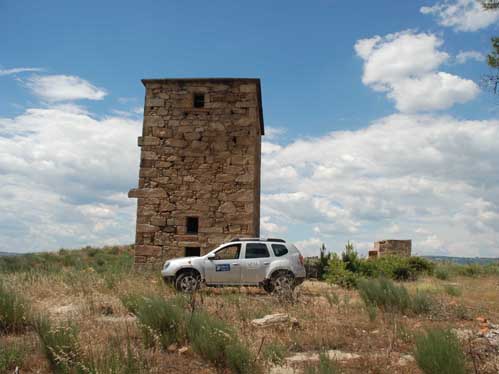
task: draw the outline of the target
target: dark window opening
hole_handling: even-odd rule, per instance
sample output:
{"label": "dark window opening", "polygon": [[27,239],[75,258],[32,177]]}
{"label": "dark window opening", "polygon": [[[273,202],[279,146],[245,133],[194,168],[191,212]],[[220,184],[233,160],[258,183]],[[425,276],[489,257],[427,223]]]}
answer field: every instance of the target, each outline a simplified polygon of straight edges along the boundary
{"label": "dark window opening", "polygon": [[200,256],[201,254],[200,247],[185,247],[185,257],[189,257]]}
{"label": "dark window opening", "polygon": [[187,217],[186,224],[186,230],[188,234],[196,234],[198,233],[199,225],[199,218],[197,217]]}
{"label": "dark window opening", "polygon": [[201,93],[198,93],[194,94],[193,104],[194,108],[204,108],[205,102],[205,95]]}
{"label": "dark window opening", "polygon": [[284,255],[288,253],[288,250],[286,246],[281,244],[271,244],[272,248],[276,257],[279,257]]}
{"label": "dark window opening", "polygon": [[270,257],[270,255],[266,244],[260,243],[250,243],[246,244],[246,249],[245,258],[250,258],[248,259],[257,258],[261,258]]}

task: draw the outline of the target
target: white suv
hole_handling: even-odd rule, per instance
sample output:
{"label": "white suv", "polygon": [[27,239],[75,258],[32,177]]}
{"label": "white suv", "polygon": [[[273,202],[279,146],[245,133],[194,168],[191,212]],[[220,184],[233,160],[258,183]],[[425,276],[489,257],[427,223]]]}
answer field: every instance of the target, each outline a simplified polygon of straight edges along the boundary
{"label": "white suv", "polygon": [[293,287],[304,281],[306,275],[303,258],[298,249],[292,244],[287,243],[281,239],[237,238],[221,245],[204,256],[179,258],[166,261],[161,272],[163,279],[168,282],[172,282],[177,290],[184,292],[191,292],[195,290],[203,283],[208,286],[261,286],[269,293],[285,287]]}

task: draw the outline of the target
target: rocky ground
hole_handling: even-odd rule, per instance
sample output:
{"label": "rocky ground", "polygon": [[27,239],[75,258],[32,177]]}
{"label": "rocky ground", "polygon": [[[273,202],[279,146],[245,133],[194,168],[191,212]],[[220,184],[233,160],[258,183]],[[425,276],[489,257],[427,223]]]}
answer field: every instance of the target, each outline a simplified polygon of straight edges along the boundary
{"label": "rocky ground", "polygon": [[[433,296],[434,304],[430,313],[418,316],[394,314],[379,314],[372,322],[356,290],[343,289],[318,281],[307,281],[297,289],[292,299],[283,300],[252,288],[202,289],[190,303],[209,312],[235,328],[239,337],[250,350],[264,373],[300,373],[318,363],[321,352],[333,360],[341,373],[422,373],[414,359],[414,337],[430,327],[451,327],[460,340],[467,357],[467,364],[472,373],[499,373],[499,276],[483,276],[479,277],[459,277],[444,281],[429,277],[405,284],[410,291],[423,290]],[[90,268],[79,270],[70,269],[53,272],[13,272],[0,274],[2,281],[29,301],[34,313],[46,314],[54,324],[63,324],[69,321],[78,327],[79,348],[87,356],[104,355],[112,344],[129,345],[147,364],[148,372],[175,373],[217,373],[215,367],[194,353],[189,344],[174,344],[165,349],[144,347],[136,319],[122,304],[120,297],[128,293],[156,294],[166,298],[175,297],[175,292],[161,281],[157,273],[120,272],[116,273],[97,272]],[[0,347],[17,346],[22,352],[16,364],[21,373],[47,373],[51,372],[35,333],[29,329],[23,333],[0,336]],[[449,286],[460,292],[448,292]]]}

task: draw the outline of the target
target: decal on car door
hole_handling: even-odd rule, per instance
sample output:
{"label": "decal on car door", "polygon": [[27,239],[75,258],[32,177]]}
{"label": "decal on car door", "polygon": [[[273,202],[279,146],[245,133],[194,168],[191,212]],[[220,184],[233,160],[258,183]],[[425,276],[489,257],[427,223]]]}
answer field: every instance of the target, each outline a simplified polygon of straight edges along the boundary
{"label": "decal on car door", "polygon": [[230,264],[218,264],[220,265],[216,265],[216,272],[230,271]]}

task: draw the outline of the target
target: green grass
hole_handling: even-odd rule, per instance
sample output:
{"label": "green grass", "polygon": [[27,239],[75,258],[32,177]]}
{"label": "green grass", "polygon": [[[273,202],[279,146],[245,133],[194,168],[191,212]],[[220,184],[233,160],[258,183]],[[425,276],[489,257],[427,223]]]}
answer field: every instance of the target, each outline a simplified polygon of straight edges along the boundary
{"label": "green grass", "polygon": [[284,359],[287,352],[287,350],[285,346],[277,342],[270,342],[270,343],[263,345],[261,353],[264,360],[275,365],[281,365],[284,363]]}
{"label": "green grass", "polygon": [[319,355],[319,363],[313,366],[308,364],[305,368],[305,374],[339,374],[340,371],[335,361],[329,358],[325,352],[321,352]]}
{"label": "green grass", "polygon": [[127,295],[122,298],[122,301],[129,311],[136,315],[141,329],[146,346],[152,346],[159,345],[165,349],[171,344],[184,342],[186,338],[185,318],[187,318],[186,314],[182,307],[181,300],[177,298],[166,300],[159,296],[149,296]]}
{"label": "green grass", "polygon": [[116,247],[109,247],[99,248],[86,247],[80,250],[68,250],[62,249],[58,252],[48,253],[37,253],[15,256],[4,256],[0,257],[0,273],[58,273],[62,272],[66,269],[79,270],[83,270],[91,268],[98,273],[103,273],[110,274],[130,271],[133,267],[133,259],[132,246]]}
{"label": "green grass", "polygon": [[8,344],[0,342],[0,373],[8,373],[13,372],[17,366],[21,368],[27,356],[27,350],[25,346],[19,343],[10,343]]}
{"label": "green grass", "polygon": [[425,335],[421,335],[416,338],[415,358],[418,365],[424,374],[466,374],[465,357],[457,338],[450,330],[429,330]]}
{"label": "green grass", "polygon": [[27,301],[13,291],[9,289],[0,281],[0,334],[13,333],[19,333],[25,330],[29,323],[29,313]]}
{"label": "green grass", "polygon": [[377,279],[360,279],[358,282],[358,288],[359,294],[365,305],[367,311],[371,320],[375,320],[378,308],[383,314],[405,314],[412,313],[416,315],[430,313],[434,307],[435,302],[433,298],[428,292],[418,291],[412,296],[403,285],[397,285],[391,280],[383,278]]}
{"label": "green grass", "polygon": [[444,288],[445,292],[450,296],[456,297],[461,296],[462,292],[462,290],[458,287],[451,285],[445,285]]}
{"label": "green grass", "polygon": [[258,369],[249,350],[239,340],[234,330],[228,326],[225,322],[201,310],[193,313],[188,323],[187,329],[189,340],[191,343],[193,350],[212,363],[219,368],[227,367],[235,373],[242,374],[248,374],[258,372]]}
{"label": "green grass", "polygon": [[40,316],[35,322],[35,329],[39,336],[44,353],[49,362],[54,373],[59,374],[73,373],[80,368],[81,354],[77,338],[77,329],[75,325],[70,322],[64,325],[54,327],[46,317]]}

